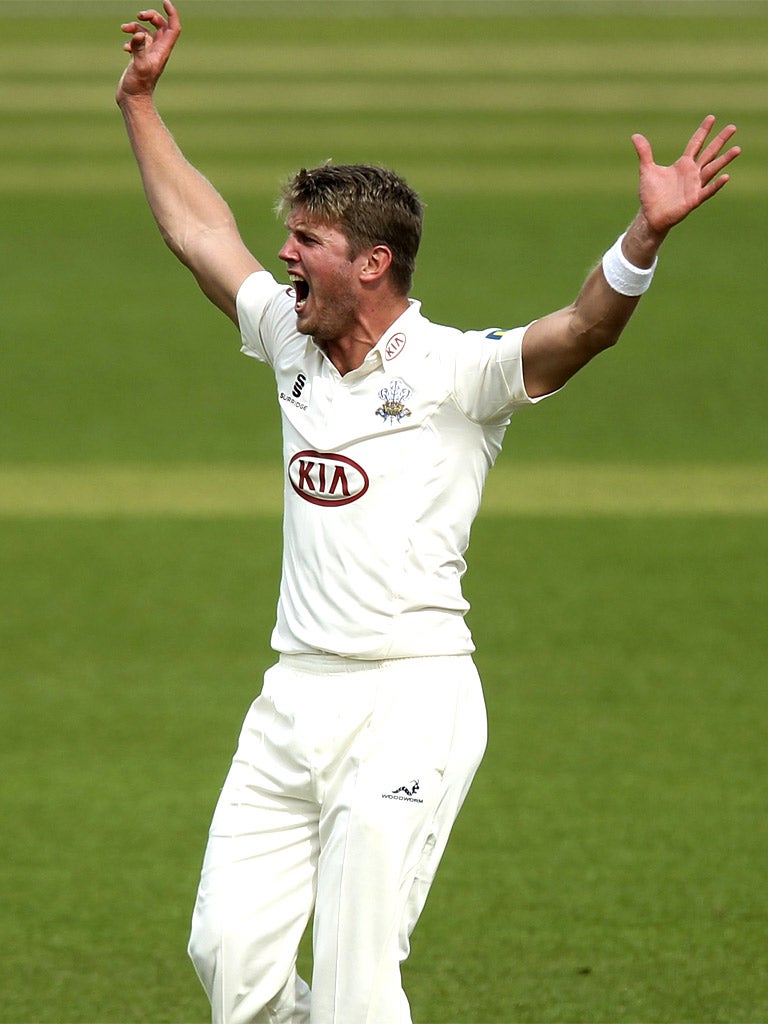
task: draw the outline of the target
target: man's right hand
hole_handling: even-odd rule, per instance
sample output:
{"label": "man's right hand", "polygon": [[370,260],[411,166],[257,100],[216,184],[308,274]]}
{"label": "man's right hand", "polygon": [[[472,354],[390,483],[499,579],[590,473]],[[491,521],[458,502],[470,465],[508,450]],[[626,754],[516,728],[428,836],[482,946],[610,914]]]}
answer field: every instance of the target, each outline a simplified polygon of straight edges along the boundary
{"label": "man's right hand", "polygon": [[170,0],[164,0],[163,7],[167,17],[152,9],[139,12],[137,21],[122,24],[122,31],[132,36],[123,48],[131,55],[131,61],[122,76],[118,86],[116,98],[119,105],[130,96],[151,96],[181,32],[181,23],[178,13]]}
{"label": "man's right hand", "polygon": [[122,30],[131,37],[124,48],[132,57],[120,81],[117,97],[151,210],[167,246],[182,263],[191,270],[204,294],[234,322],[238,323],[236,299],[239,288],[247,277],[263,268],[243,243],[231,210],[211,184],[186,159],[163,122],[153,100],[153,93],[181,32],[181,22],[172,1],[164,0],[165,16],[154,10],[140,11],[136,21],[122,25]]}

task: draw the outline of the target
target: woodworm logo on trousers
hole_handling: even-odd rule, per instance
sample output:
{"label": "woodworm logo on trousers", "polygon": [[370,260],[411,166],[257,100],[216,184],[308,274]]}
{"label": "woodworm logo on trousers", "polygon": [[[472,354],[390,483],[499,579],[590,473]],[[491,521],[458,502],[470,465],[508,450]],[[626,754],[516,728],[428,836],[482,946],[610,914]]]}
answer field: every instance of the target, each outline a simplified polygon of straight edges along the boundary
{"label": "woodworm logo on trousers", "polygon": [[346,505],[360,498],[369,488],[369,477],[360,465],[347,457],[331,453],[321,453],[306,449],[294,455],[288,466],[289,480],[295,492],[305,500],[311,503],[328,507]]}
{"label": "woodworm logo on trousers", "polygon": [[420,783],[418,779],[413,779],[406,785],[402,785],[390,792],[381,794],[382,799],[401,801],[423,804],[423,798],[416,795],[420,789]]}

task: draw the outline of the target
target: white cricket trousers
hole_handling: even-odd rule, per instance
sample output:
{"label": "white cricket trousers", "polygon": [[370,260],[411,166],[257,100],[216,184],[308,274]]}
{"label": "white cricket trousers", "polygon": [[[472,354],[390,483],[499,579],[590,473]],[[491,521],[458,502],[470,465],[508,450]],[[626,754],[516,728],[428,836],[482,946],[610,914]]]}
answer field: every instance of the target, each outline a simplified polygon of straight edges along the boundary
{"label": "white cricket trousers", "polygon": [[[213,1024],[411,1024],[410,1009],[401,985],[400,966],[409,953],[409,937],[422,910],[451,829],[486,747],[486,714],[480,681],[470,656],[428,657],[363,663],[333,656],[285,656],[265,674],[263,691],[248,711],[235,755],[213,817],[192,924],[189,953],[210,1000]],[[312,991],[296,972],[297,948],[314,911]]]}

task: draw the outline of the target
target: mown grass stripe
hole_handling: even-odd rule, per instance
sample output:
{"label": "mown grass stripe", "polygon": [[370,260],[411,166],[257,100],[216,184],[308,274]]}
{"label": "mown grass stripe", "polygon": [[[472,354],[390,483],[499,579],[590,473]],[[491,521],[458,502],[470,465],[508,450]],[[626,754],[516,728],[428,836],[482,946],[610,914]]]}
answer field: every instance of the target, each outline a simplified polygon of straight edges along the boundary
{"label": "mown grass stripe", "polygon": [[[90,466],[82,467],[10,466],[0,469],[0,515],[8,517],[88,517],[157,515],[200,516],[280,515],[282,507],[283,474],[279,467],[228,465],[200,465],[181,467]],[[643,466],[547,464],[541,467],[522,464],[495,469],[490,477],[483,505],[484,516],[533,515],[760,515],[768,513],[768,467],[762,465],[740,466]]]}
{"label": "mown grass stripe", "polygon": [[[294,0],[289,5],[282,0],[258,0],[258,14],[263,18],[306,22],[306,18],[317,17],[319,8],[323,19],[348,23],[354,20],[406,18],[410,21],[417,20],[483,18],[494,20],[501,14],[523,20],[531,16],[530,8],[518,0],[354,0]],[[722,0],[536,0],[536,14],[542,18],[571,14],[581,18],[620,14],[645,19],[651,15],[699,17],[718,12],[722,7]],[[251,18],[254,0],[186,0],[185,12],[193,11],[197,17],[213,17],[236,23]],[[71,0],[42,0],[37,6],[26,0],[3,0],[7,15],[34,21],[39,18],[71,19]],[[77,7],[80,18],[89,15],[103,17],[114,9],[115,17],[123,15],[124,6],[116,0],[81,0]],[[729,14],[754,16],[756,0],[728,0]]]}
{"label": "mown grass stripe", "polygon": [[[433,156],[470,157],[477,163],[508,158],[530,162],[558,161],[615,160],[634,165],[634,154],[630,140],[631,130],[646,128],[647,114],[637,116],[596,112],[575,124],[554,116],[543,124],[537,116],[524,111],[500,114],[492,111],[471,118],[457,134],[455,117],[447,110],[424,121],[418,117],[384,116],[374,122],[361,122],[355,117],[318,116],[303,127],[300,140],[282,115],[266,115],[259,133],[251,137],[238,134],[237,115],[178,118],[177,140],[207,162],[225,153],[228,162],[246,160],[253,165],[290,161],[293,154],[316,148],[325,152],[346,149],[384,148],[398,155],[429,160]],[[55,156],[82,163],[84,158],[127,162],[131,152],[116,111],[109,110],[91,119],[86,134],[78,117],[64,119],[48,113],[9,118],[0,125],[0,152],[5,160],[34,162]],[[653,127],[654,144],[661,154],[676,152],[680,145],[681,121],[662,122]],[[768,157],[768,139],[752,133],[749,142],[751,159]],[[553,121],[558,135],[553,138]]]}
{"label": "mown grass stripe", "polygon": [[[579,74],[607,77],[618,72],[637,75],[647,82],[659,73],[690,79],[691,73],[707,79],[709,69],[716,68],[721,71],[765,74],[764,43],[759,39],[721,40],[707,45],[698,40],[655,41],[651,48],[646,42],[616,38],[609,47],[602,42],[552,40],[517,44],[511,39],[493,44],[486,39],[454,43],[443,41],[433,47],[379,39],[367,42],[359,32],[353,49],[345,42],[334,45],[325,40],[316,44],[299,43],[291,36],[290,44],[273,40],[266,44],[258,42],[196,43],[187,39],[174,58],[174,77],[209,78],[222,82],[235,75],[274,83],[274,75],[284,73],[286,58],[302,68],[302,82],[308,74],[315,77],[358,73],[421,76],[450,74],[458,84],[465,75],[487,74],[507,77],[535,73],[538,79]],[[0,81],[27,75],[36,79],[93,80],[109,74],[118,75],[126,62],[119,48],[123,37],[116,30],[113,47],[84,45],[79,65],[74,69],[69,51],[56,42],[18,43],[7,48],[0,74]],[[506,38],[514,32],[504,23]]]}
{"label": "mown grass stripe", "polygon": [[[623,161],[614,166],[602,166],[597,175],[591,164],[577,167],[570,162],[544,167],[534,160],[518,162],[511,166],[509,162],[488,160],[478,163],[451,161],[449,166],[404,157],[397,167],[418,190],[429,196],[521,196],[548,197],[553,195],[627,197],[635,186],[635,169]],[[81,196],[131,194],[141,201],[141,187],[137,170],[127,155],[124,160],[92,160],[86,165],[61,158],[44,169],[40,162],[9,161],[0,166],[0,196]],[[257,165],[210,162],[205,165],[205,174],[226,197],[263,197],[267,210],[286,177],[301,162],[294,160]],[[729,186],[729,194],[764,197],[765,177],[762,166],[739,165],[738,175]]]}
{"label": "mown grass stripe", "polygon": [[[386,79],[356,87],[347,82],[321,80],[314,83],[302,102],[303,116],[328,110],[338,114],[357,112],[368,117],[397,110],[406,112],[411,117],[449,109],[457,115],[490,111],[563,112],[591,114],[594,110],[638,112],[657,109],[699,115],[710,94],[699,80],[669,83],[654,81],[546,81],[546,86],[525,80],[465,81],[450,79],[450,97],[446,96],[446,78],[406,81]],[[173,82],[163,93],[163,110],[168,115],[185,111],[211,113],[233,111],[250,114],[282,112],[286,116],[295,115],[296,99],[286,89],[246,81],[230,82]],[[56,111],[85,114],[98,113],[113,108],[112,92],[98,83],[58,81],[18,83],[0,92],[0,112],[11,114]],[[768,104],[762,81],[739,82],[727,77],[713,85],[720,109],[763,112]],[[386,83],[386,94],[381,96],[380,84]]]}
{"label": "mown grass stripe", "polygon": [[529,466],[524,464],[497,470],[490,475],[482,510],[487,514],[621,514],[666,515],[710,514],[717,515],[759,514],[768,513],[768,466],[742,466],[672,465],[668,466],[568,465]]}

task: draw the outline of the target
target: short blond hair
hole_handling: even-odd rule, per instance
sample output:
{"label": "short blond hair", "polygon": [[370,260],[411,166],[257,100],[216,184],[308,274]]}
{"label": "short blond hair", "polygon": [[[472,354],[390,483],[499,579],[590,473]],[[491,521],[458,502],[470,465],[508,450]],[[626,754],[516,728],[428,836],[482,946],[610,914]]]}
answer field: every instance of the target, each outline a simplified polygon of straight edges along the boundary
{"label": "short blond hair", "polygon": [[277,207],[277,212],[285,217],[294,209],[301,208],[310,218],[336,226],[344,233],[349,243],[351,259],[373,245],[386,245],[392,253],[391,277],[398,292],[406,294],[410,291],[423,224],[423,205],[418,196],[398,174],[384,168],[368,165],[335,165],[330,162],[315,168],[302,168],[285,183]]}

